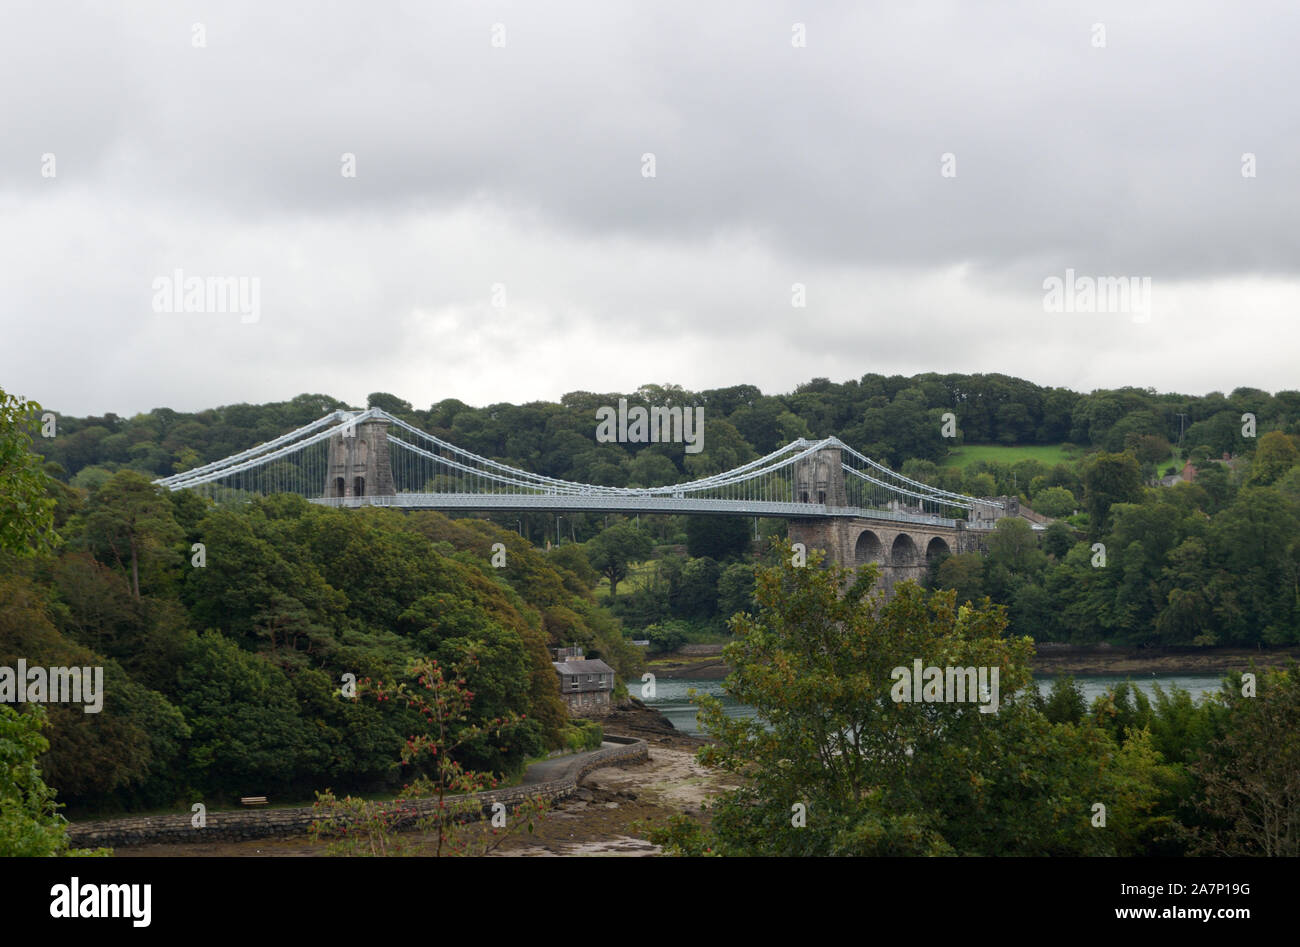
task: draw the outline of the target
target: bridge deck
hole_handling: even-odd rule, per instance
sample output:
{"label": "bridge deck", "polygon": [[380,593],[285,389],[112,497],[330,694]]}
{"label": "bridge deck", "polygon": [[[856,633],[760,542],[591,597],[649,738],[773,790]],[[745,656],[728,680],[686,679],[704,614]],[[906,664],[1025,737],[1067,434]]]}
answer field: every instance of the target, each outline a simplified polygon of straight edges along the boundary
{"label": "bridge deck", "polygon": [[656,496],[640,497],[516,494],[454,494],[403,493],[395,495],[313,499],[309,502],[327,506],[352,508],[370,506],[412,509],[519,512],[540,511],[569,512],[613,512],[629,514],[697,514],[757,516],[794,519],[844,517],[915,523],[952,528],[957,528],[958,520],[927,514],[854,507],[832,508],[823,504]]}

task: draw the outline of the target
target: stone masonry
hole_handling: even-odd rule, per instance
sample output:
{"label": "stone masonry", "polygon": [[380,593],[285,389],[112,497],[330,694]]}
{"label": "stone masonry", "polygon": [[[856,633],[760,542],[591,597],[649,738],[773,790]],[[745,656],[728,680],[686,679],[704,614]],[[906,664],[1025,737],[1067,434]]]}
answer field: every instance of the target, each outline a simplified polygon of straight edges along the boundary
{"label": "stone masonry", "polygon": [[[857,568],[873,561],[882,567],[881,586],[890,588],[899,581],[924,578],[929,561],[939,555],[983,551],[988,530],[1005,511],[986,503],[976,503],[971,525],[959,520],[954,528],[940,523],[911,522],[848,516],[789,520],[788,535],[791,542],[802,543],[809,551],[822,550],[830,561],[847,568]],[[840,453],[837,448],[826,448],[800,462],[795,469],[795,501],[824,505],[831,509],[848,506]]]}
{"label": "stone masonry", "polygon": [[391,471],[390,450],[387,439],[387,424],[383,421],[365,421],[331,437],[329,443],[328,466],[323,495],[328,498],[371,496],[391,496],[395,494],[395,486]]}
{"label": "stone masonry", "polygon": [[[81,848],[203,841],[236,841],[271,837],[286,838],[306,835],[318,815],[311,806],[290,809],[218,812],[208,814],[204,828],[193,828],[190,814],[116,819],[70,824],[67,834],[73,845]],[[522,802],[539,797],[551,802],[564,799],[576,791],[581,780],[592,771],[602,767],[631,765],[649,760],[648,743],[639,739],[606,735],[605,742],[617,745],[574,756],[571,764],[551,780],[480,793],[472,797],[481,803],[478,817],[490,817],[493,803],[502,802],[510,812]],[[423,799],[406,801],[410,823],[436,810],[438,800]],[[446,798],[449,804],[469,797],[455,796]]]}

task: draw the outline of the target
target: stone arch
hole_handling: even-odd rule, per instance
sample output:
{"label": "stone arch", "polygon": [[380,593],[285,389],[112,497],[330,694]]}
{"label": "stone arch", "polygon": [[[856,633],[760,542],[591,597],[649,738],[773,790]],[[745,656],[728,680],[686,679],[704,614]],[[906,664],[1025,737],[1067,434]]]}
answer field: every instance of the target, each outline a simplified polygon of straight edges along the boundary
{"label": "stone arch", "polygon": [[889,563],[893,566],[911,566],[916,564],[919,558],[917,547],[911,536],[905,533],[899,533],[892,544]]}
{"label": "stone arch", "polygon": [[877,535],[870,530],[864,530],[859,535],[855,544],[855,564],[860,566],[870,562],[881,562],[883,558],[883,544]]}
{"label": "stone arch", "polygon": [[936,536],[930,539],[926,546],[925,556],[927,561],[930,562],[942,557],[949,556],[953,553],[947,541],[941,537]]}
{"label": "stone arch", "polygon": [[356,476],[354,479],[354,484],[353,495],[357,497],[365,496],[365,478],[362,476]]}
{"label": "stone arch", "polygon": [[344,497],[346,494],[346,486],[344,478],[340,476],[334,479],[334,489],[332,495],[334,497]]}

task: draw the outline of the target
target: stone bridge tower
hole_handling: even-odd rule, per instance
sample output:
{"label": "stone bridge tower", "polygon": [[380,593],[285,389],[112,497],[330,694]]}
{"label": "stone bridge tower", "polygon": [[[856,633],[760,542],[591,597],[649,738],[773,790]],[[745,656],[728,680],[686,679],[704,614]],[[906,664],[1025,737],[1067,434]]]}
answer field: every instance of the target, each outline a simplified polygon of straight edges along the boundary
{"label": "stone bridge tower", "polygon": [[795,492],[795,502],[817,504],[833,507],[848,507],[848,501],[839,447],[825,447],[795,464],[794,480]]}
{"label": "stone bridge tower", "polygon": [[387,422],[380,420],[368,420],[348,426],[330,438],[327,471],[323,495],[328,498],[358,498],[368,496],[391,496],[396,493],[390,465],[390,451],[387,439]]}

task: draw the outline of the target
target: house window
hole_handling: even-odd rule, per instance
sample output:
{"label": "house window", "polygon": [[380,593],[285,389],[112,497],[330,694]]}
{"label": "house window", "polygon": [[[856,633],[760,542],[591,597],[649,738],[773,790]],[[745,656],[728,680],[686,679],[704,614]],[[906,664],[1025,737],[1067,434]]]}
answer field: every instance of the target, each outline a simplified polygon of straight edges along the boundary
{"label": "house window", "polygon": [[824,505],[826,501],[826,496],[825,491],[819,491],[818,494],[819,499],[818,502]]}
{"label": "house window", "polygon": [[354,496],[360,497],[365,495],[365,478],[360,476],[354,478]]}

